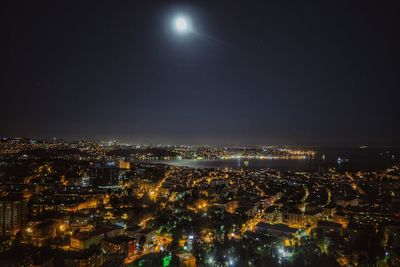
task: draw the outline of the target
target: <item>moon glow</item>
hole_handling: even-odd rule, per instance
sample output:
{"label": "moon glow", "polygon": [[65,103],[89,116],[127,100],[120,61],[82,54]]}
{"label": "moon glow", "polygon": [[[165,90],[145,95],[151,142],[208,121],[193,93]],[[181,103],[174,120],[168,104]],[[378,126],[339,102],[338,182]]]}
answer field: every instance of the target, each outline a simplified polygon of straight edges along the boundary
{"label": "moon glow", "polygon": [[178,32],[183,33],[187,31],[188,31],[188,22],[186,18],[182,17],[179,17],[175,19],[175,27]]}

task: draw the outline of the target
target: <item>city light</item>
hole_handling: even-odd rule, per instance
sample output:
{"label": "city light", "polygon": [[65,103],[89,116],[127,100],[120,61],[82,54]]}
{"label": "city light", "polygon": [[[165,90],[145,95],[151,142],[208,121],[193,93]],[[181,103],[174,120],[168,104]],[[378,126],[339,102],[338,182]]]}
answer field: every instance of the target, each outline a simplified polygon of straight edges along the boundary
{"label": "city light", "polygon": [[[387,216],[387,202],[368,200],[378,212],[372,213],[365,211],[368,194],[379,192],[396,199],[397,182],[400,178],[400,166],[395,166],[381,171],[347,170],[343,172],[332,169],[322,173],[304,171],[298,172],[282,172],[274,169],[194,168],[142,161],[136,161],[140,154],[122,164],[119,157],[101,158],[111,148],[93,143],[83,149],[94,154],[86,160],[76,159],[69,168],[75,171],[72,179],[68,168],[57,163],[39,161],[32,164],[35,175],[26,176],[22,194],[17,198],[13,192],[0,198],[0,211],[5,215],[16,215],[10,219],[16,229],[23,230],[20,238],[23,243],[38,246],[49,244],[66,253],[71,250],[88,252],[90,244],[98,248],[105,258],[115,254],[124,255],[123,262],[127,264],[145,264],[154,256],[163,258],[163,265],[171,264],[176,259],[187,266],[214,266],[218,265],[237,266],[244,262],[254,265],[259,259],[284,264],[300,257],[300,250],[312,243],[315,249],[307,252],[307,257],[332,257],[343,266],[358,262],[355,258],[348,257],[336,242],[350,246],[356,240],[370,236],[361,228],[366,226],[367,232],[374,228],[384,252],[382,261],[393,261],[394,250],[390,247],[394,232],[390,227],[392,217]],[[166,154],[173,152],[194,159],[199,156],[217,159],[230,153],[226,148],[214,147],[203,147],[157,146],[156,150]],[[277,149],[267,151],[277,157],[298,157],[302,150]],[[266,153],[262,148],[255,148],[245,155],[257,161],[259,153]],[[29,221],[28,217],[23,217],[25,207],[39,220]],[[254,255],[234,255],[240,250],[252,250]],[[354,212],[354,206],[358,214],[337,212],[344,209]],[[48,170],[61,175],[54,178],[48,175]],[[76,146],[62,143],[56,149]],[[42,178],[44,186],[37,186],[38,176]],[[18,217],[24,218],[26,224],[19,224]],[[34,150],[43,143],[35,141]],[[335,236],[335,239],[326,239],[324,235]],[[377,228],[382,222],[389,227]],[[226,243],[232,247],[220,250]],[[82,187],[82,182],[89,183],[88,187]],[[148,146],[143,154],[149,156]],[[231,155],[239,155],[234,149]],[[87,164],[87,160],[98,163]],[[121,149],[117,143],[114,149]]]}

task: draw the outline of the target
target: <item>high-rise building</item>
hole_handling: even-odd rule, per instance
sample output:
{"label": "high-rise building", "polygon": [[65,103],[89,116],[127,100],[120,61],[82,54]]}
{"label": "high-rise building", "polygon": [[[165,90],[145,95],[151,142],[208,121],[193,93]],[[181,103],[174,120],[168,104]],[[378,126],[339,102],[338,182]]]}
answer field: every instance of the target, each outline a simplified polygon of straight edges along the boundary
{"label": "high-rise building", "polygon": [[14,234],[23,227],[23,225],[26,220],[26,203],[23,198],[17,198],[5,197],[0,199],[0,236],[5,236]]}
{"label": "high-rise building", "polygon": [[118,168],[110,164],[111,165],[96,165],[93,169],[92,167],[90,176],[94,178],[92,180],[94,185],[101,186],[107,186],[114,185],[118,183],[119,172]]}

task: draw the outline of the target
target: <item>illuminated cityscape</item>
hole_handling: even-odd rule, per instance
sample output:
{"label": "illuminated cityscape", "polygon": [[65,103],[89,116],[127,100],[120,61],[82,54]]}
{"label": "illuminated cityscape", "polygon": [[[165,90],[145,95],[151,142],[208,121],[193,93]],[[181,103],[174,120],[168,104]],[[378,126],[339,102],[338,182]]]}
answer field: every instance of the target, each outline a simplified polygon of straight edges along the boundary
{"label": "illuminated cityscape", "polygon": [[[24,139],[18,138],[3,138],[0,143],[1,167],[1,196],[0,209],[2,266],[261,266],[298,266],[323,264],[329,266],[377,265],[382,266],[395,266],[399,264],[400,190],[400,164],[395,164],[388,168],[374,171],[360,170],[347,170],[339,163],[310,172],[251,167],[252,162],[291,161],[312,161],[322,156],[314,150],[279,146],[252,148],[205,146],[152,146],[120,144],[114,141],[110,142]],[[176,165],[175,162],[201,162],[205,160],[235,162],[240,159],[243,164],[230,168],[195,168]],[[391,151],[385,151],[389,164],[394,162]],[[361,151],[370,148],[355,148]]]}
{"label": "illuminated cityscape", "polygon": [[275,1],[137,0],[133,1],[83,0],[31,1],[2,0],[0,16],[0,70],[0,267],[349,267],[400,267],[400,49],[400,0]]}

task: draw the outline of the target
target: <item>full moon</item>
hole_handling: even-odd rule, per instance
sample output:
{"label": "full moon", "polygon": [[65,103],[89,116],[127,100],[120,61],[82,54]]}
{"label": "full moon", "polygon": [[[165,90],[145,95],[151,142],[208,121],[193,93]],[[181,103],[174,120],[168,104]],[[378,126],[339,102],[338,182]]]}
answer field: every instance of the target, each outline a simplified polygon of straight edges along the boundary
{"label": "full moon", "polygon": [[180,17],[176,18],[175,22],[175,26],[177,30],[177,31],[182,32],[184,32],[188,30],[188,24],[187,20],[183,17]]}

